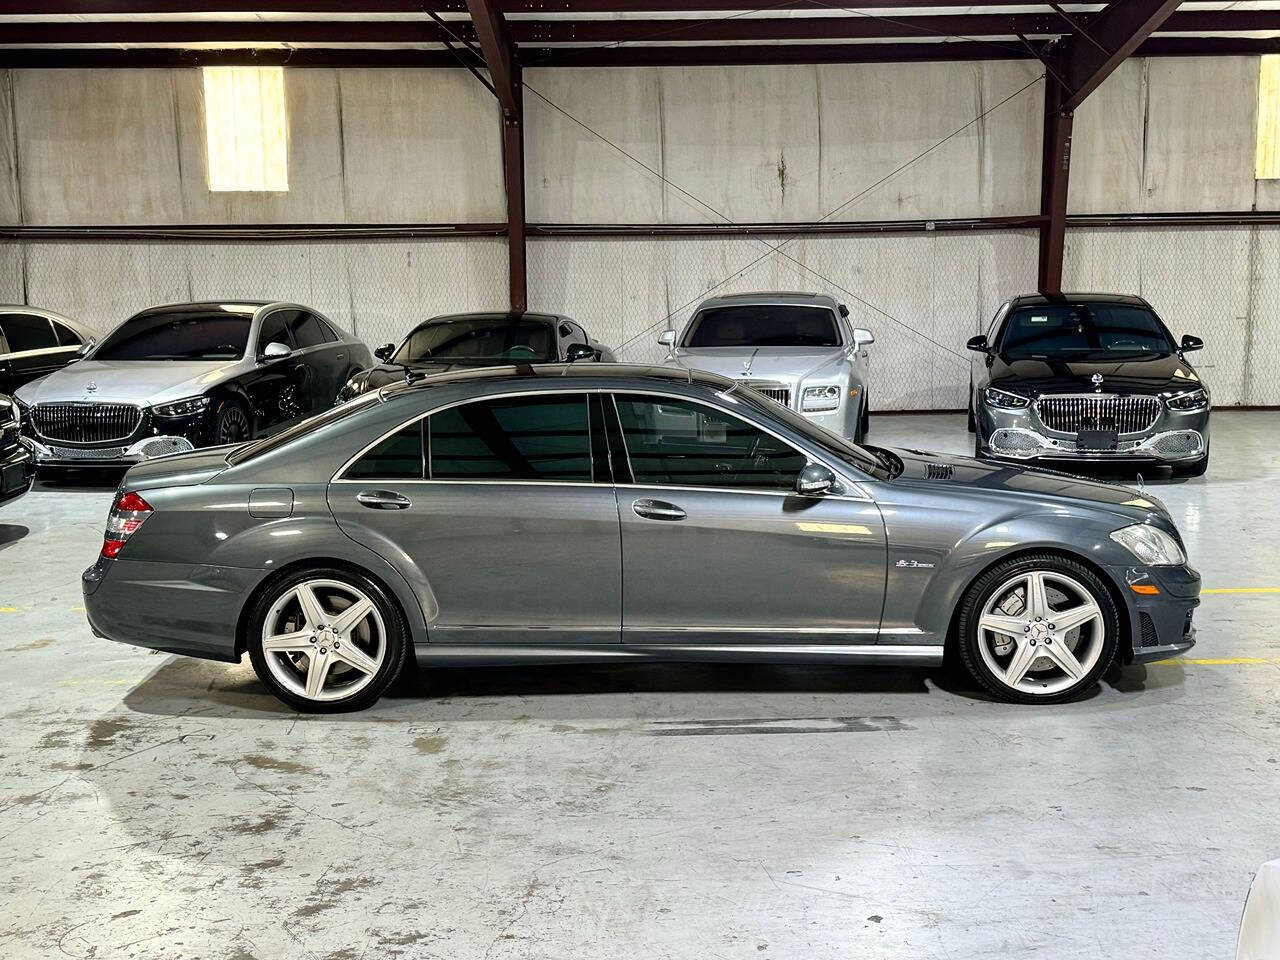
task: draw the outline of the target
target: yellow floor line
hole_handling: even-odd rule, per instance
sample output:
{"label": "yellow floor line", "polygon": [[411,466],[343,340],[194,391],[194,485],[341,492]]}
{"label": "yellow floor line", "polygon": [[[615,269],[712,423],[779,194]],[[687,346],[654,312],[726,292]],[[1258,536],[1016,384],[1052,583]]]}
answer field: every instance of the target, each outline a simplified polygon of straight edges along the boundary
{"label": "yellow floor line", "polygon": [[0,613],[15,613],[20,611],[17,607],[9,606],[0,606]]}
{"label": "yellow floor line", "polygon": [[1202,594],[1280,594],[1280,586],[1208,586],[1201,591]]}

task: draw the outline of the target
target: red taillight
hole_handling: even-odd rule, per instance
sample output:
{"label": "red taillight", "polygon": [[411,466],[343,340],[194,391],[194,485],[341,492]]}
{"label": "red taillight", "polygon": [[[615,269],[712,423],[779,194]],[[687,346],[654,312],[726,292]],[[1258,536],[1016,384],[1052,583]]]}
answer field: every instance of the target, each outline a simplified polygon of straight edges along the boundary
{"label": "red taillight", "polygon": [[132,491],[117,498],[110,511],[101,553],[104,558],[114,558],[118,555],[125,543],[142,524],[154,509],[142,497]]}

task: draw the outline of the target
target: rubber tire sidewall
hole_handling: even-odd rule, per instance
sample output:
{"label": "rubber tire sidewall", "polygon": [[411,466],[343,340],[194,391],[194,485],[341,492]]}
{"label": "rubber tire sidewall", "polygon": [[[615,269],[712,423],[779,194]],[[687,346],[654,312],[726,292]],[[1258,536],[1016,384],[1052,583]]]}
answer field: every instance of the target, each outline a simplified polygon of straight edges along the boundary
{"label": "rubber tire sidewall", "polygon": [[239,443],[246,442],[253,439],[254,430],[252,421],[246,408],[242,403],[234,399],[228,399],[221,404],[210,428],[209,438],[211,445],[221,445],[221,427],[226,411],[231,408],[239,409],[244,416],[247,427],[247,434]]}
{"label": "rubber tire sidewall", "polygon": [[[328,567],[311,567],[292,572],[262,593],[253,606],[247,621],[247,647],[255,673],[274,695],[284,703],[302,712],[321,714],[357,711],[372,705],[383,695],[403,670],[409,648],[407,626],[399,607],[378,583],[365,575],[347,569]],[[371,682],[356,694],[343,699],[317,702],[297,695],[280,684],[272,675],[261,647],[263,626],[270,609],[283,594],[305,580],[326,579],[347,583],[362,590],[373,600],[382,618],[386,633],[387,653],[382,666]]]}
{"label": "rubber tire sidewall", "polygon": [[[961,660],[969,674],[990,693],[1005,701],[1025,704],[1060,703],[1076,699],[1093,687],[1115,659],[1118,650],[1120,622],[1114,598],[1098,575],[1078,561],[1055,554],[1033,554],[997,563],[978,577],[970,586],[961,601],[956,641]],[[1013,576],[1034,570],[1059,572],[1079,582],[1089,590],[1102,612],[1104,631],[1103,649],[1094,667],[1077,683],[1057,693],[1040,696],[1008,688],[987,666],[978,646],[981,642],[977,622],[984,606],[994,592]]]}

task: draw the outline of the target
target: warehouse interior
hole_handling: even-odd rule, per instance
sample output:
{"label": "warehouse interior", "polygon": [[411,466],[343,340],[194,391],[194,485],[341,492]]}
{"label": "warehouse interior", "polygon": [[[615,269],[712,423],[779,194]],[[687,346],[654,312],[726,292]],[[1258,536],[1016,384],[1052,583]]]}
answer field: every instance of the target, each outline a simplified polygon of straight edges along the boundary
{"label": "warehouse interior", "polygon": [[1194,651],[1173,660],[1114,667],[1082,701],[1025,708],[997,702],[947,668],[649,664],[419,670],[363,714],[308,717],[274,702],[248,666],[192,660],[101,640],[86,624],[79,572],[93,561],[121,474],[38,477],[32,492],[0,507],[0,690],[4,690],[0,955],[17,958],[673,957],[1202,957],[1231,955],[1254,874],[1278,853],[1275,729],[1277,520],[1267,507],[1280,467],[1280,2],[862,0],[851,8],[817,0],[364,0],[0,0],[0,303],[55,310],[101,336],[144,307],[188,301],[264,300],[307,304],[373,349],[439,313],[540,310],[575,318],[626,363],[662,363],[661,332],[681,330],[700,300],[725,293],[801,290],[834,296],[875,339],[869,351],[870,442],[967,456],[973,337],[1017,294],[1093,291],[1142,296],[1174,334],[1204,339],[1194,367],[1212,392],[1216,441],[1207,474],[1185,481],[1147,470],[1107,475],[1165,503],[1204,582]]}

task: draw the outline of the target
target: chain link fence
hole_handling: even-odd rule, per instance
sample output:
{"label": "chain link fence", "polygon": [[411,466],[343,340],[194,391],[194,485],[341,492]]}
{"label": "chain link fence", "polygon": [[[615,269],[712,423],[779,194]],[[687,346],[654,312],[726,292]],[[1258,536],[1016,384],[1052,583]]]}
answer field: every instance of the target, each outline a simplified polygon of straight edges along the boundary
{"label": "chain link fence", "polygon": [[[698,302],[711,294],[757,290],[800,290],[830,294],[849,306],[854,324],[872,330],[870,401],[876,410],[962,409],[969,372],[964,340],[983,330],[1002,299],[1035,288],[1037,239],[1033,230],[774,237],[604,238],[537,238],[528,242],[530,308],[567,313],[630,362],[660,362],[666,351],[656,342],[660,331],[681,328]],[[508,300],[507,243],[501,237],[400,240],[248,241],[0,241],[0,302],[24,302],[62,312],[103,332],[144,306],[193,299],[285,299],[311,305],[372,345],[397,340],[420,319],[446,312],[506,309]],[[1139,293],[1151,302],[1177,336],[1191,332],[1204,338],[1207,349],[1191,358],[1211,386],[1217,404],[1280,405],[1280,384],[1266,367],[1280,346],[1280,226],[1072,228],[1067,235],[1064,287],[1075,290]]]}

